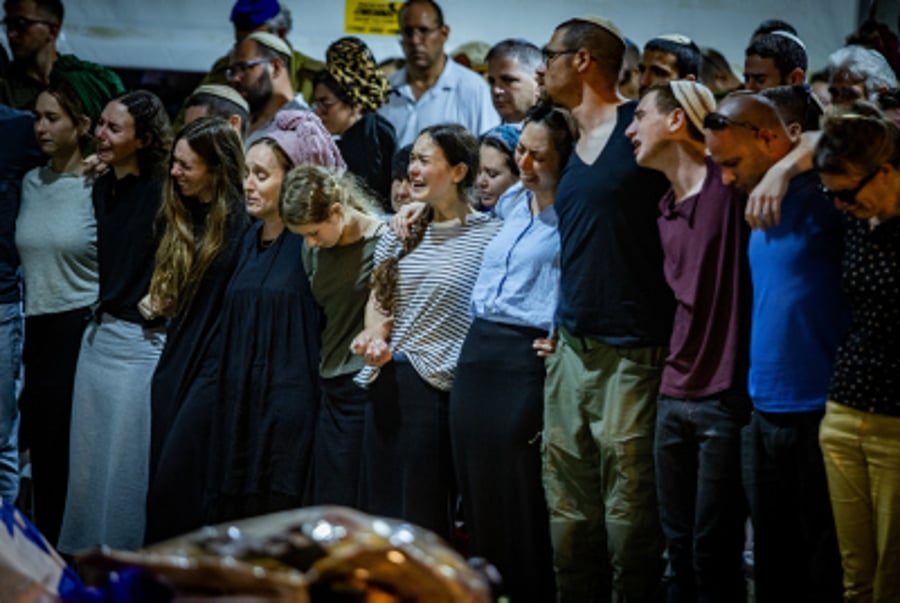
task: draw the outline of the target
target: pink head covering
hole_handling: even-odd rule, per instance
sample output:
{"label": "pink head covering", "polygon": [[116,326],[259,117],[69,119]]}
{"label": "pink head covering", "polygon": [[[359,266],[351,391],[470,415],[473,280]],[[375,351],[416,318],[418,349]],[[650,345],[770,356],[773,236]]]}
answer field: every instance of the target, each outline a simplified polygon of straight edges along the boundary
{"label": "pink head covering", "polygon": [[293,166],[304,164],[311,164],[333,169],[341,173],[346,170],[346,164],[331,135],[324,126],[319,118],[312,111],[284,110],[277,113],[274,120],[274,129],[266,134],[264,138],[268,138],[274,141],[292,162]]}

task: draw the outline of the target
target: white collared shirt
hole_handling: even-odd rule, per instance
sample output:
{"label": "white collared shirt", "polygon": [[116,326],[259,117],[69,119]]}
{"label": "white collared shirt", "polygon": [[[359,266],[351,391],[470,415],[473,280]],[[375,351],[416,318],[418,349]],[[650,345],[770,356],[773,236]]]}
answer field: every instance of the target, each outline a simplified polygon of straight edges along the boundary
{"label": "white collared shirt", "polygon": [[391,87],[386,104],[377,111],[395,127],[398,148],[414,142],[419,132],[426,127],[442,123],[460,123],[475,135],[479,135],[500,124],[500,118],[493,105],[488,85],[481,76],[457,63],[445,55],[445,66],[435,84],[416,100],[408,83],[406,68],[401,69],[390,78]]}

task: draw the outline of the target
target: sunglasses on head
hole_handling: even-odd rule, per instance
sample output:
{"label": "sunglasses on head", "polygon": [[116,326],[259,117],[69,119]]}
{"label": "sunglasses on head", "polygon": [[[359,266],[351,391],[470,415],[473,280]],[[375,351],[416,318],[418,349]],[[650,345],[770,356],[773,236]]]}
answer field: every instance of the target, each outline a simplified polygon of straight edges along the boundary
{"label": "sunglasses on head", "polygon": [[865,177],[852,189],[832,190],[828,189],[824,184],[820,184],[820,190],[825,194],[838,200],[845,205],[855,205],[857,202],[856,198],[860,191],[877,175],[880,170],[880,166]]}
{"label": "sunglasses on head", "polygon": [[734,120],[722,114],[714,112],[710,112],[704,117],[703,124],[703,128],[715,131],[722,130],[729,127],[743,127],[751,130],[755,133],[759,132],[760,128],[748,122]]}

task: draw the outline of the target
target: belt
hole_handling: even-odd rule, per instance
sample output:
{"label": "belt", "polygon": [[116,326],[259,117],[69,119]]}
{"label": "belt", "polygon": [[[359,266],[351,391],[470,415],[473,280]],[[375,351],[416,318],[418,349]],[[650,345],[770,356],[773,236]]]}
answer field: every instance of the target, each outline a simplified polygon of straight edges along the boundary
{"label": "belt", "polygon": [[558,330],[559,336],[572,348],[583,353],[595,350],[608,345],[601,341],[590,337],[586,337],[572,334],[566,329],[561,326]]}

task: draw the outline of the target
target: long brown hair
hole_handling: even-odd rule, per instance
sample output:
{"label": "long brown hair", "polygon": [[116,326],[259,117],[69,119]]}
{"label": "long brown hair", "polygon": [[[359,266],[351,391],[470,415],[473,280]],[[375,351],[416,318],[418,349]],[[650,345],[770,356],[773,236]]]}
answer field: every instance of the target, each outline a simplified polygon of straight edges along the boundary
{"label": "long brown hair", "polygon": [[[174,315],[189,307],[206,271],[219,254],[224,244],[229,218],[242,211],[243,192],[242,183],[245,170],[242,143],[227,121],[218,117],[204,117],[188,124],[178,134],[176,140],[185,140],[190,147],[206,164],[212,192],[212,200],[204,223],[196,224],[173,178],[168,177],[160,217],[165,227],[156,255],[156,264],[150,286],[151,299],[167,314]],[[170,155],[170,166],[174,156],[174,148]]]}

